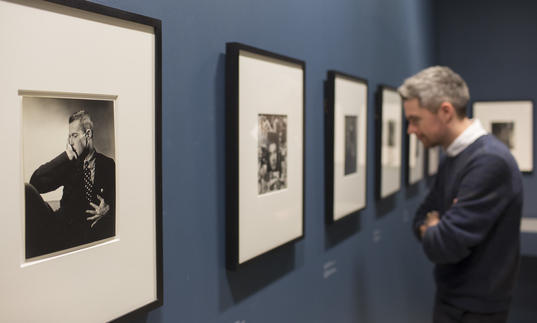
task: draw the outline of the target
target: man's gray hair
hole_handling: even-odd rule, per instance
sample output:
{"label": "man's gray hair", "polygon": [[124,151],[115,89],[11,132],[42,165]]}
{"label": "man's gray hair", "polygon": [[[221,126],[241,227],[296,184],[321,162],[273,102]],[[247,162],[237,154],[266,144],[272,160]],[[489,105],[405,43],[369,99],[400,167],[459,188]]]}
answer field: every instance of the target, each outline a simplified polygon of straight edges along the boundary
{"label": "man's gray hair", "polygon": [[448,67],[442,66],[433,66],[423,70],[416,74],[406,79],[402,85],[398,89],[399,94],[402,96],[403,100],[408,100],[417,98],[421,106],[426,108],[433,112],[437,111],[443,102],[450,102],[455,108],[459,118],[463,118],[466,114],[466,106],[470,98],[468,86],[461,76]]}
{"label": "man's gray hair", "polygon": [[69,117],[69,123],[71,123],[77,120],[81,121],[80,122],[80,126],[83,131],[85,131],[89,129],[93,131],[93,123],[90,116],[86,111],[82,110],[79,111],[74,113]]}

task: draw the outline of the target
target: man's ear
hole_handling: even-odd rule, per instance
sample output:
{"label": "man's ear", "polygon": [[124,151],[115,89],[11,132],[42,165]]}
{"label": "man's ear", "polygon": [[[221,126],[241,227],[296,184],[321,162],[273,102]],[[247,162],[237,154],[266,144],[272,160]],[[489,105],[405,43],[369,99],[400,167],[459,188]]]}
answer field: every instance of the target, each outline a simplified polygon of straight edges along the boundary
{"label": "man's ear", "polygon": [[93,136],[93,134],[92,129],[86,129],[85,134],[88,138],[92,138]]}
{"label": "man's ear", "polygon": [[440,113],[438,113],[442,120],[446,122],[450,121],[454,118],[456,118],[456,110],[454,106],[449,102],[447,101],[443,101],[445,102],[442,102],[438,111]]}

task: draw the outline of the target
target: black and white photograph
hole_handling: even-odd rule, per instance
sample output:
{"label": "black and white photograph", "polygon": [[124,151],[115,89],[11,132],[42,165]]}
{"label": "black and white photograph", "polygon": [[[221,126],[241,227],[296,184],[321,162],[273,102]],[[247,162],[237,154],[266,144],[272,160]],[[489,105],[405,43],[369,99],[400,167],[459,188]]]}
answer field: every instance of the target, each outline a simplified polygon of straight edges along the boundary
{"label": "black and white photograph", "polygon": [[492,134],[507,146],[511,151],[514,147],[514,142],[513,138],[514,130],[514,122],[492,122],[491,125]]}
{"label": "black and white photograph", "polygon": [[395,134],[396,124],[395,120],[390,120],[392,119],[388,120],[387,121],[387,146],[390,147],[395,147]]}
{"label": "black and white photograph", "polygon": [[258,128],[259,132],[258,139],[258,191],[260,195],[271,192],[287,188],[287,162],[286,158],[287,152],[287,116],[281,115],[260,114],[258,118]]}
{"label": "black and white photograph", "polygon": [[386,153],[383,165],[390,166],[394,166],[397,164],[396,131],[396,121],[392,119],[388,119],[386,122],[386,141],[385,145],[386,149]]}
{"label": "black and white photograph", "polygon": [[356,173],[357,169],[357,150],[358,134],[357,130],[358,122],[358,116],[349,116],[345,115],[345,156],[344,175]]}
{"label": "black and white photograph", "polygon": [[109,238],[115,236],[115,184],[114,101],[102,100],[23,96],[22,100],[23,116],[23,156],[25,199],[25,255],[26,259],[59,252]]}

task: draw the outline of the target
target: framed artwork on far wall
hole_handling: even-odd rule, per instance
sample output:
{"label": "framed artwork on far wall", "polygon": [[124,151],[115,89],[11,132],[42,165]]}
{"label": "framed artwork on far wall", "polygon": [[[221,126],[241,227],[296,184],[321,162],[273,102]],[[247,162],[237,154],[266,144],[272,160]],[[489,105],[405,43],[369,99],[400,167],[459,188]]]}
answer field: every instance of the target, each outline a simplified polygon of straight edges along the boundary
{"label": "framed artwork on far wall", "polygon": [[415,134],[406,134],[405,138],[406,144],[406,150],[405,150],[407,166],[407,170],[405,174],[406,182],[407,185],[413,185],[417,183],[423,179],[425,170],[425,149],[422,143]]}
{"label": "framed artwork on far wall", "polygon": [[376,134],[375,138],[376,146],[376,159],[376,195],[377,199],[383,199],[399,191],[401,187],[401,172],[402,150],[403,113],[402,100],[399,94],[395,88],[383,85],[379,85],[376,95],[377,106],[375,115],[376,125]]}
{"label": "framed artwork on far wall", "polygon": [[303,61],[239,43],[226,43],[226,143],[227,147],[226,158],[227,171],[226,178],[227,187],[226,234],[226,265],[228,269],[235,269],[263,254],[302,238],[304,234],[303,194],[304,150],[304,113],[305,65]]}
{"label": "framed artwork on far wall", "polygon": [[367,174],[366,160],[367,128],[367,81],[363,79],[336,71],[328,71],[326,85],[325,134],[325,171],[326,217],[327,223],[331,223],[365,208],[367,192],[366,184]]}
{"label": "framed artwork on far wall", "polygon": [[0,249],[3,257],[0,263],[0,322],[91,322],[126,321],[163,304],[162,244],[161,89],[161,21],[86,1],[68,1],[0,0],[0,29],[11,31],[0,35],[1,48],[0,70],[6,71],[0,81],[0,135],[3,151],[1,177],[2,224],[0,228]]}
{"label": "framed artwork on far wall", "polygon": [[533,172],[533,139],[534,135],[533,124],[533,112],[534,108],[533,101],[529,100],[521,100],[519,101],[477,101],[473,103],[473,116],[481,121],[482,125],[487,131],[495,136],[508,147],[515,158],[521,171],[524,172]]}

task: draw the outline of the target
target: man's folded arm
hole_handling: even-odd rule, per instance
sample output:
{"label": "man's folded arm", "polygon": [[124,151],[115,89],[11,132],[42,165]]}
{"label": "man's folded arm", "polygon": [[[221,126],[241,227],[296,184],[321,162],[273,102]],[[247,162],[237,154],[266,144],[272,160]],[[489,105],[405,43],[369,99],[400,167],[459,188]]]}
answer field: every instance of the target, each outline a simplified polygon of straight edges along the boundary
{"label": "man's folded arm", "polygon": [[423,240],[423,247],[428,258],[435,263],[457,263],[469,255],[473,247],[478,245],[485,239],[493,226],[511,201],[514,194],[510,176],[511,172],[505,161],[497,156],[483,156],[472,163],[464,175],[456,198],[457,200],[442,216],[438,225],[427,228]]}

